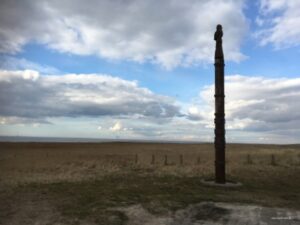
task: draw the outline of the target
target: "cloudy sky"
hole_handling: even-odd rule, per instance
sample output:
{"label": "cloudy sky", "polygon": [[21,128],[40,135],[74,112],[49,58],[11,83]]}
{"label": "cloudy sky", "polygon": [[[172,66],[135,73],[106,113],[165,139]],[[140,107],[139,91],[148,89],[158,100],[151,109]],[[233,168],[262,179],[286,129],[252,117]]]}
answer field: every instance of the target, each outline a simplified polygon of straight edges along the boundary
{"label": "cloudy sky", "polygon": [[87,2],[79,0],[54,0],[50,1],[18,0],[1,0],[0,15],[0,136],[70,137],[85,138],[139,139],[189,141],[213,141],[214,85],[214,71],[213,64],[214,44],[213,35],[217,24],[222,24],[224,32],[223,40],[226,65],[226,138],[228,142],[285,143],[299,143],[300,135],[300,0],[166,0],[162,1],[144,0],[92,0]]}

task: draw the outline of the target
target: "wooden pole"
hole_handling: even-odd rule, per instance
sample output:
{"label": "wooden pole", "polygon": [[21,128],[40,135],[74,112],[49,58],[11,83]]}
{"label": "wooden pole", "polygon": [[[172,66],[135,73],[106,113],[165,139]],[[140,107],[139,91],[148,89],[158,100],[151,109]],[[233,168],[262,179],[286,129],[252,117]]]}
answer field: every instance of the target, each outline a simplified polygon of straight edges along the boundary
{"label": "wooden pole", "polygon": [[215,148],[215,182],[223,184],[226,183],[225,170],[225,116],[224,97],[225,99],[224,90],[224,69],[225,65],[224,62],[224,58],[222,46],[222,41],[223,33],[221,25],[217,25],[217,29],[214,35],[214,40],[216,41],[215,60],[215,108],[215,138],[214,142]]}

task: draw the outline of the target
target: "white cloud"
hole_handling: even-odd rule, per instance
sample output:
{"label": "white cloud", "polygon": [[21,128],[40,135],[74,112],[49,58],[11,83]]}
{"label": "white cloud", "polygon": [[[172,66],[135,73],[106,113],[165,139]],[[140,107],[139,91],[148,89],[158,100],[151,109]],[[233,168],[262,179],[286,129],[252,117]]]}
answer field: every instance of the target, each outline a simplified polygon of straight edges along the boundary
{"label": "white cloud", "polygon": [[[14,135],[42,135],[92,137],[98,137],[101,132],[101,138],[115,138],[116,132],[120,138],[146,139],[169,140],[182,140],[182,133],[194,135],[202,134],[199,140],[203,140],[202,137],[206,131],[197,125],[197,121],[191,121],[183,117],[178,106],[172,98],[165,96],[158,95],[145,88],[140,88],[136,81],[129,81],[107,75],[95,74],[69,74],[57,76],[53,75],[49,76],[43,75],[35,76],[37,71],[0,71],[0,116],[0,131],[1,135],[7,135],[8,130]],[[32,129],[33,125],[38,123],[42,125]],[[22,129],[14,125],[23,125]],[[97,126],[95,131],[95,124],[102,124]]]}
{"label": "white cloud", "polygon": [[96,55],[106,59],[129,60],[139,62],[151,62],[159,64],[168,69],[178,66],[187,66],[202,63],[211,62],[213,58],[214,48],[213,34],[217,23],[222,23],[224,30],[224,49],[227,60],[240,61],[245,57],[240,51],[240,45],[247,28],[247,22],[243,12],[244,0],[207,0],[195,1],[191,0],[185,1],[168,0],[156,2],[150,0],[112,1],[106,0],[98,1],[94,0],[87,3],[78,0],[66,1],[13,1],[5,0],[1,2],[0,17],[0,52],[19,52],[26,43],[33,41],[46,45],[50,48],[63,52],[81,55]]}
{"label": "white cloud", "polygon": [[7,82],[9,83],[15,79],[20,79],[32,81],[36,81],[39,77],[39,72],[31,70],[16,71],[0,70],[0,74],[1,74],[0,78],[0,82],[6,83]]}
{"label": "white cloud", "polygon": [[[28,135],[29,126],[35,123],[42,124],[33,131],[38,133],[42,129],[53,129],[52,133],[60,132],[63,136],[68,128],[70,133],[74,132],[80,136],[97,134],[101,133],[102,138],[112,138],[116,133],[121,138],[169,140],[213,141],[214,97],[214,84],[204,87],[197,102],[185,103],[180,106],[172,98],[155,94],[149,90],[141,87],[135,81],[129,81],[107,75],[93,74],[70,74],[59,76],[50,76],[40,75],[35,71],[0,71],[0,132],[5,135],[4,128],[18,124],[24,125],[23,133]],[[287,78],[273,79],[261,77],[250,77],[238,75],[226,76],[225,91],[227,140],[233,141],[290,143],[299,141],[300,133],[300,78]],[[101,124],[98,128],[98,133],[95,129],[95,124]],[[180,111],[186,111],[185,117]],[[76,132],[72,129],[68,127],[76,127]],[[77,124],[77,120],[82,122]],[[50,123],[55,125],[46,125]]]}
{"label": "white cloud", "polygon": [[262,45],[273,44],[275,47],[277,49],[295,46],[299,46],[300,42],[300,29],[299,31],[300,23],[300,0],[260,0],[260,11],[261,16],[259,21],[263,28],[255,34],[259,38]]}
{"label": "white cloud", "polygon": [[82,117],[119,116],[135,116],[149,118],[171,118],[180,115],[179,108],[176,104],[174,99],[169,97],[155,94],[148,89],[139,87],[136,81],[129,81],[107,75],[99,74],[70,74],[55,76],[56,75],[46,76],[45,75],[39,76],[38,72],[30,70],[18,71],[6,71],[0,70],[0,116],[5,117],[15,117],[45,120],[52,117]]}
{"label": "white cloud", "polygon": [[206,116],[208,115],[203,115],[204,111],[199,109],[200,108],[194,105],[190,106],[189,106],[187,110],[187,114],[189,119],[194,120],[201,120],[208,117]]}
{"label": "white cloud", "polygon": [[23,79],[27,80],[31,80],[34,81],[38,79],[39,77],[39,73],[36,71],[29,70],[25,70],[24,72],[23,70]]}
{"label": "white cloud", "polygon": [[[207,141],[212,140],[212,132],[208,129],[207,129],[200,123],[196,121],[192,121],[184,117],[175,117],[171,120],[164,123],[156,123],[146,118],[142,118],[137,120],[131,117],[125,118],[119,118],[116,120],[113,118],[107,118],[102,120],[108,121],[105,123],[112,123],[113,125],[110,124],[109,130],[113,131],[123,131],[117,133],[120,138],[128,139],[157,140],[164,141],[168,140],[179,141]],[[112,136],[117,132],[107,132],[106,136],[107,134]]]}
{"label": "white cloud", "polygon": [[[247,132],[251,131],[259,133],[262,132],[266,132],[279,133],[283,135],[290,134],[292,130],[296,137],[300,132],[300,114],[298,113],[300,110],[300,78],[288,78],[274,79],[259,77],[251,77],[236,75],[233,76],[227,76],[225,86],[226,91],[226,96],[225,100],[226,104],[226,126],[228,130],[242,130]],[[206,127],[210,128],[214,127],[213,121],[214,113],[214,100],[213,96],[214,92],[214,85],[211,85],[204,88],[200,95],[200,102],[204,103],[200,109],[188,112],[188,116],[193,116],[193,112],[201,116],[199,119],[201,123],[206,124]],[[192,117],[193,120],[198,118]]]}
{"label": "white cloud", "polygon": [[59,70],[53,67],[45,65],[41,65],[37,63],[30,61],[24,58],[20,58],[9,56],[0,56],[0,69],[5,70],[26,70],[24,69],[38,71],[39,73],[46,74],[58,74],[59,72]]}
{"label": "white cloud", "polygon": [[110,128],[111,131],[116,132],[122,130],[122,125],[119,121],[117,122],[111,127]]}
{"label": "white cloud", "polygon": [[267,13],[271,12],[275,10],[279,10],[284,8],[287,7],[287,4],[292,3],[298,2],[297,1],[291,0],[261,0],[260,2],[260,6],[263,11],[263,12]]}

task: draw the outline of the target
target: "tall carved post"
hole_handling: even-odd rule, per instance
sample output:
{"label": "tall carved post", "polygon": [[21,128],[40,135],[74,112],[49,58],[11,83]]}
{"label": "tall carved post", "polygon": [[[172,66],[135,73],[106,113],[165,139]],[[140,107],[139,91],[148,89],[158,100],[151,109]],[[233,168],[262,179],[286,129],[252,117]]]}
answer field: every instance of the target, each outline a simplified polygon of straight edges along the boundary
{"label": "tall carved post", "polygon": [[215,182],[222,184],[226,183],[225,172],[225,126],[224,97],[225,99],[224,90],[224,58],[222,46],[222,39],[223,33],[221,25],[217,25],[217,29],[214,35],[214,40],[216,41],[215,60],[215,119],[215,138],[214,142],[215,148]]}

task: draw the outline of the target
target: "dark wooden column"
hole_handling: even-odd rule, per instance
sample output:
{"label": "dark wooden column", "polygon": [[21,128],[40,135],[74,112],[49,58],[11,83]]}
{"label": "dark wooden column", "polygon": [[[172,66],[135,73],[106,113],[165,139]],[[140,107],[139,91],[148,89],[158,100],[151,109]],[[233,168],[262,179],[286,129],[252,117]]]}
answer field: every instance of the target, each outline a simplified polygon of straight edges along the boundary
{"label": "dark wooden column", "polygon": [[225,99],[224,90],[224,66],[225,68],[224,59],[222,44],[222,39],[223,33],[221,25],[217,25],[217,30],[214,35],[214,40],[216,41],[215,60],[215,119],[214,121],[215,125],[215,138],[214,142],[215,148],[215,182],[218,183],[222,183],[222,184],[226,183],[225,170],[225,116],[224,97]]}

